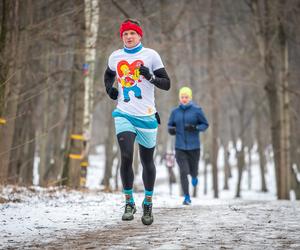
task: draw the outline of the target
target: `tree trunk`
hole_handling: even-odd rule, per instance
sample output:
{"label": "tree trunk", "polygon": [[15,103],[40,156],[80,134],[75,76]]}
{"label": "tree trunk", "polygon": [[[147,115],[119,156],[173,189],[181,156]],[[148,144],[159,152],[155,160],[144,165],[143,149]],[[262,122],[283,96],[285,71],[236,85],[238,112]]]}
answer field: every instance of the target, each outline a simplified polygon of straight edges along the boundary
{"label": "tree trunk", "polygon": [[236,198],[240,198],[241,197],[240,192],[241,194],[241,186],[242,176],[245,164],[245,160],[244,149],[243,144],[241,150],[237,151],[237,158],[238,176],[238,180],[236,192]]}
{"label": "tree trunk", "polygon": [[[80,186],[80,171],[81,161],[83,160],[84,152],[84,144],[82,139],[74,139],[77,138],[83,138],[83,126],[84,104],[84,97],[85,89],[84,80],[82,72],[82,63],[85,59],[85,55],[81,52],[85,46],[85,38],[84,25],[85,27],[84,9],[80,7],[80,11],[77,13],[77,17],[75,20],[78,22],[76,26],[78,30],[76,39],[77,43],[75,47],[75,51],[77,52],[74,57],[74,69],[72,77],[72,81],[71,102],[71,106],[73,107],[71,121],[72,121],[71,126],[69,137],[70,141],[70,148],[67,150],[69,158],[67,166],[67,182],[70,187],[77,188]],[[76,0],[76,6],[84,6],[84,0]]]}
{"label": "tree trunk", "polygon": [[[33,177],[33,165],[34,161],[35,141],[35,130],[34,130],[32,105],[28,103],[20,103],[18,109],[18,113],[26,112],[26,115],[16,119],[16,125],[14,133],[13,148],[9,165],[9,182],[13,184],[32,185]],[[23,98],[20,99],[23,100]]]}
{"label": "tree trunk", "polygon": [[84,81],[85,88],[84,99],[83,129],[83,134],[86,140],[84,146],[83,155],[83,159],[81,163],[81,169],[80,186],[85,188],[87,169],[89,164],[88,159],[89,152],[91,140],[93,112],[94,108],[94,76],[95,72],[96,50],[99,20],[99,3],[95,0],[85,0],[85,11],[86,39],[85,43],[86,49],[85,53],[84,76],[85,76]]}
{"label": "tree trunk", "polygon": [[3,1],[4,10],[7,15],[6,18],[3,22],[5,26],[5,38],[1,30],[1,39],[2,47],[4,42],[5,42],[4,48],[2,50],[3,59],[8,68],[2,70],[1,68],[2,78],[7,80],[5,82],[1,82],[1,88],[5,88],[4,93],[4,104],[1,108],[1,118],[6,119],[6,123],[2,125],[0,130],[0,183],[7,183],[9,164],[11,157],[15,126],[15,120],[18,104],[17,102],[20,89],[20,72],[16,69],[21,66],[18,63],[18,59],[21,52],[22,51],[18,43],[19,37],[19,0]]}
{"label": "tree trunk", "polygon": [[204,195],[207,195],[207,188],[208,190],[207,183],[207,175],[208,165],[210,161],[210,157],[207,153],[205,154],[204,155]]}
{"label": "tree trunk", "polygon": [[[29,186],[33,184],[33,166],[34,160],[35,146],[35,142],[33,141],[25,144],[20,156],[20,166],[18,166],[18,184],[22,185]],[[24,127],[27,127],[28,129],[23,131],[25,138],[26,143],[34,138],[35,134],[33,120],[31,116],[30,116],[26,119],[25,123],[23,123]]]}
{"label": "tree trunk", "polygon": [[289,199],[289,190],[288,183],[290,167],[289,152],[289,100],[288,95],[281,93],[281,88],[288,83],[287,79],[288,67],[287,63],[288,57],[287,45],[282,22],[283,16],[284,3],[279,0],[275,2],[270,0],[264,0],[264,6],[261,6],[262,3],[256,0],[252,0],[252,9],[255,19],[255,28],[257,41],[262,63],[264,67],[267,78],[265,88],[267,94],[269,105],[271,121],[271,132],[275,166],[277,187],[277,193],[278,199]]}
{"label": "tree trunk", "polygon": [[211,125],[212,131],[212,160],[211,158],[212,168],[213,183],[214,197],[217,198],[219,197],[218,190],[218,168],[217,164],[218,150],[218,99],[217,88],[216,83],[214,77],[215,72],[214,65],[214,57],[213,52],[215,48],[214,38],[215,20],[215,1],[211,0],[210,7],[209,15],[208,40],[208,57],[207,61],[208,81],[211,85],[211,94],[210,92],[212,103],[212,127]]}
{"label": "tree trunk", "polygon": [[261,119],[261,116],[258,110],[256,110],[256,129],[257,147],[259,158],[260,171],[261,179],[261,191],[263,192],[267,192],[266,182],[265,177],[266,159],[266,157],[264,151],[265,145],[264,145],[262,136],[261,131],[263,131],[263,127]]}
{"label": "tree trunk", "polygon": [[[5,86],[7,76],[6,53],[5,47],[7,46],[8,26],[9,25],[7,20],[8,18],[9,8],[8,1],[6,0],[1,0],[0,5],[2,8],[0,16],[1,16],[0,25],[0,120],[3,115],[4,107]],[[1,126],[3,122],[4,125],[4,121],[0,122],[0,126]],[[0,182],[1,184],[1,180],[0,178]]]}
{"label": "tree trunk", "polygon": [[224,148],[224,185],[223,189],[225,190],[229,190],[228,182],[229,178],[229,174],[230,168],[229,163],[229,159],[228,144],[223,144]]}
{"label": "tree trunk", "polygon": [[[289,59],[287,39],[285,33],[282,19],[279,24],[279,33],[280,55],[281,62],[280,77],[281,94],[282,102],[281,100],[282,106],[282,137],[281,141],[282,149],[282,158],[283,162],[282,162],[280,171],[282,180],[281,184],[282,184],[280,195],[283,199],[289,199],[290,184],[291,166],[291,162],[290,137],[290,99],[288,90],[289,86],[288,78],[289,72],[289,67],[288,63]],[[283,5],[280,9],[280,13],[283,12]]]}
{"label": "tree trunk", "polygon": [[248,148],[248,153],[247,151],[248,155],[247,153],[248,159],[247,169],[248,173],[248,190],[251,190],[252,184],[252,161],[251,148]]}
{"label": "tree trunk", "polygon": [[[164,133],[160,132],[161,131],[167,131],[167,121],[164,117],[169,117],[169,113],[165,110],[171,110],[171,108],[178,104],[178,89],[177,85],[178,83],[178,79],[176,74],[177,68],[176,60],[178,60],[177,56],[176,58],[177,53],[175,53],[173,46],[165,46],[164,50],[160,51],[160,54],[164,54],[165,56],[163,59],[164,64],[168,66],[168,75],[172,80],[171,87],[169,91],[165,93],[161,92],[162,97],[161,101],[157,101],[157,107],[161,117],[161,123],[160,130],[157,137],[157,145],[156,149],[157,153],[162,156],[167,150],[167,145],[168,137],[168,133]],[[161,33],[161,39],[164,41],[168,41],[168,43],[174,43],[174,40],[176,40],[176,35],[173,30],[170,26],[176,27],[180,21],[180,19],[175,19],[175,23],[171,24],[168,17],[170,10],[168,1],[164,0],[160,0],[159,2]],[[159,111],[162,110],[162,112]]]}
{"label": "tree trunk", "polygon": [[[43,112],[41,120],[42,120],[42,127],[41,131],[39,131],[40,140],[39,151],[40,162],[39,163],[39,185],[44,186],[44,187],[48,185],[48,181],[46,176],[48,171],[49,171],[51,158],[50,154],[49,145],[49,140],[51,136],[51,135],[47,134],[43,136],[41,136],[45,130],[45,129],[49,127],[50,121],[49,113],[51,105],[49,98],[49,94],[50,89],[44,93],[43,97],[44,109],[47,112]],[[50,81],[49,76],[51,71],[52,71],[49,67],[49,56],[51,49],[50,50],[49,45],[46,41],[46,45],[44,49],[46,50],[46,54],[44,62],[45,66],[45,73],[47,77],[47,79],[44,84],[45,84],[45,88],[49,88]]]}

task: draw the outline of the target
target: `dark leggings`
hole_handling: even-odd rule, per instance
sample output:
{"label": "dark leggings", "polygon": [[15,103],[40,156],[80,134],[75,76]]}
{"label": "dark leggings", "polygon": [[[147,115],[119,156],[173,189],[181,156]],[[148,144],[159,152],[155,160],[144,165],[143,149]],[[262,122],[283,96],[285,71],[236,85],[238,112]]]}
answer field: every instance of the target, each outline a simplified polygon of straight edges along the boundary
{"label": "dark leggings", "polygon": [[[133,187],[134,175],[132,167],[134,147],[134,143],[136,134],[132,132],[122,132],[117,135],[117,137],[121,153],[121,166],[120,170],[123,187],[125,189],[132,189]],[[141,162],[143,167],[143,171],[142,176],[144,184],[145,189],[149,191],[153,191],[154,183],[155,183],[156,171],[153,158],[154,152],[155,147],[151,148],[147,148],[139,144],[139,150]]]}
{"label": "dark leggings", "polygon": [[176,153],[175,155],[177,163],[179,166],[180,171],[180,175],[182,190],[184,195],[189,195],[189,184],[187,175],[189,174],[194,178],[198,176],[198,166],[200,153],[200,149],[192,150],[182,150],[176,149]]}

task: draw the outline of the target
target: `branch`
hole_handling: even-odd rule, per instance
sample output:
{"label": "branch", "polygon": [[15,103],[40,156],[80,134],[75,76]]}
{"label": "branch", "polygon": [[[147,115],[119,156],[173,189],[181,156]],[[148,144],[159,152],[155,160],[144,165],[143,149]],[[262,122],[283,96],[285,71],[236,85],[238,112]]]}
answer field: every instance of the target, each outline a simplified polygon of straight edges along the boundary
{"label": "branch", "polygon": [[175,21],[169,26],[169,30],[174,31],[172,30],[176,30],[175,29],[179,23],[179,22],[184,14],[186,10],[188,5],[187,5],[185,1],[184,5],[178,15],[175,19]]}
{"label": "branch", "polygon": [[115,0],[111,0],[111,1],[115,6],[126,18],[130,18],[130,15],[118,4]]}

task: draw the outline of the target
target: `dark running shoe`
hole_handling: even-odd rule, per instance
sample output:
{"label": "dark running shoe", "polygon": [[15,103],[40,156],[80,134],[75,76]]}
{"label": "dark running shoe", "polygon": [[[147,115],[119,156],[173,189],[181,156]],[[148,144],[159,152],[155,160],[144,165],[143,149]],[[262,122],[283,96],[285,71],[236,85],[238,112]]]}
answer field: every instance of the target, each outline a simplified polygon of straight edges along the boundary
{"label": "dark running shoe", "polygon": [[144,204],[144,202],[142,203],[143,211],[143,215],[141,219],[143,224],[146,225],[150,225],[152,224],[154,219],[153,220],[152,209],[152,204]]}
{"label": "dark running shoe", "polygon": [[134,215],[136,212],[136,208],[135,204],[127,203],[125,206],[125,210],[123,216],[122,215],[122,220],[127,221],[133,220],[134,219]]}

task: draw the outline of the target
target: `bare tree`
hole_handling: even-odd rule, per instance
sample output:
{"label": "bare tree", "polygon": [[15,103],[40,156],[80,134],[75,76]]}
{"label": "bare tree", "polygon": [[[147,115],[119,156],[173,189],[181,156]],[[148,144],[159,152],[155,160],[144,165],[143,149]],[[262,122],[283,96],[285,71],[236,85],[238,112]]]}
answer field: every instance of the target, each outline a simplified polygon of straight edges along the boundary
{"label": "bare tree", "polygon": [[263,131],[263,127],[262,118],[260,113],[257,109],[256,112],[256,133],[257,145],[257,149],[259,156],[260,173],[261,177],[261,191],[263,192],[267,192],[266,180],[265,179],[266,160],[265,154],[264,149],[265,151],[265,145],[263,136],[264,135],[260,132]]}
{"label": "bare tree", "polygon": [[207,65],[208,77],[208,81],[211,85],[211,92],[210,92],[212,104],[212,123],[211,121],[212,127],[212,147],[211,151],[212,153],[211,158],[213,178],[213,182],[214,198],[218,198],[219,194],[218,187],[218,168],[217,164],[218,150],[218,125],[219,127],[218,118],[218,96],[216,82],[214,77],[215,73],[214,62],[214,56],[213,52],[215,44],[214,41],[215,19],[215,15],[216,7],[215,0],[211,0],[210,5],[209,14],[208,41],[208,59]]}
{"label": "bare tree", "polygon": [[74,70],[72,76],[72,82],[70,107],[70,117],[71,123],[68,131],[67,132],[69,143],[66,151],[69,158],[65,166],[63,179],[64,177],[68,185],[72,187],[78,188],[80,185],[80,168],[81,162],[84,157],[84,143],[85,139],[83,135],[84,98],[85,88],[84,82],[84,78],[82,72],[82,62],[84,62],[85,56],[84,52],[85,44],[85,34],[84,30],[85,26],[84,9],[84,0],[77,0],[76,3],[77,6],[82,6],[78,11],[75,20],[77,29],[76,32],[77,37],[74,50],[78,52],[74,56],[74,62],[73,66]]}
{"label": "bare tree", "polygon": [[1,58],[2,66],[5,61],[6,67],[1,68],[1,81],[0,85],[1,91],[3,97],[1,105],[1,119],[7,120],[5,124],[1,125],[0,134],[0,182],[4,183],[8,181],[8,176],[9,162],[11,157],[15,125],[15,119],[17,112],[17,101],[20,89],[20,70],[22,66],[20,63],[20,58],[22,51],[18,42],[20,34],[19,30],[20,22],[20,17],[19,0],[14,0],[12,1],[2,1],[3,13],[2,11],[1,30]]}
{"label": "bare tree", "polygon": [[289,146],[290,127],[289,122],[289,99],[287,91],[282,91],[282,87],[286,88],[288,83],[287,74],[288,76],[288,53],[284,25],[283,26],[285,4],[280,0],[274,2],[267,0],[259,2],[256,0],[252,0],[250,6],[253,14],[254,20],[256,38],[261,58],[261,63],[265,70],[266,81],[265,88],[268,96],[271,119],[272,143],[274,154],[277,184],[277,194],[279,199],[289,199],[289,179],[291,167],[290,165]]}

